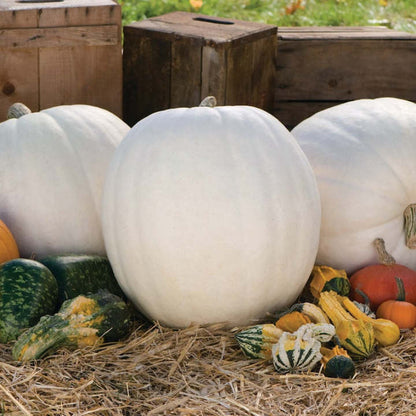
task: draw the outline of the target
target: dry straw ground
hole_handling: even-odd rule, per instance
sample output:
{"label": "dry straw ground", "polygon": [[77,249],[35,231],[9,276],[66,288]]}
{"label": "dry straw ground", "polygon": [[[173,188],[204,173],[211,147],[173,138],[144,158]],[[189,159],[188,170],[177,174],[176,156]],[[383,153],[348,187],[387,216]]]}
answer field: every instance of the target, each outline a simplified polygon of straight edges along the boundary
{"label": "dry straw ground", "polygon": [[174,330],[147,324],[137,327],[127,340],[115,344],[72,352],[62,350],[54,355],[30,364],[21,365],[11,360],[10,345],[1,347],[0,378],[0,415],[22,415],[62,416],[71,415],[202,415],[207,416],[240,415],[315,415],[326,416],[357,415],[361,416],[384,415],[416,415],[416,331],[404,332],[399,343],[391,347],[379,350],[369,359],[357,366],[356,376],[349,380],[324,378],[318,367],[315,373],[281,375],[275,372],[271,363],[245,359],[234,338],[237,329],[228,330],[218,325],[204,328],[195,326],[182,330]]}

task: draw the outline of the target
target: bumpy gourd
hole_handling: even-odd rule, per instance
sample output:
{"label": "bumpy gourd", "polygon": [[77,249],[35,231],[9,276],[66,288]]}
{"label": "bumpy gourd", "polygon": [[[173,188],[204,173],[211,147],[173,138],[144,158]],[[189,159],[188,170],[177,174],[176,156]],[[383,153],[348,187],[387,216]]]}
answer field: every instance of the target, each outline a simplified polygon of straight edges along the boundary
{"label": "bumpy gourd", "polygon": [[137,123],[119,146],[109,168],[103,194],[102,221],[107,254],[123,291],[147,317],[172,327],[185,327],[192,323],[226,322],[230,325],[245,326],[293,303],[304,287],[314,263],[319,238],[320,204],[315,179],[306,157],[292,136],[280,122],[262,110],[247,106],[223,106],[211,108],[203,107],[169,109],[153,114]]}
{"label": "bumpy gourd", "polygon": [[38,256],[67,253],[88,254],[106,254],[101,229],[100,209],[102,188],[106,171],[113,152],[130,128],[118,117],[103,109],[86,105],[65,105],[27,114],[23,111],[11,111],[11,118],[0,124],[0,209],[3,221],[7,224],[17,243],[22,257]]}
{"label": "bumpy gourd", "polygon": [[315,265],[312,271],[312,278],[309,287],[311,293],[315,299],[319,299],[320,293],[323,291],[328,291],[332,290],[341,295],[348,295],[350,291],[350,283],[345,270],[338,270],[326,265]]}
{"label": "bumpy gourd", "polygon": [[341,104],[319,112],[299,124],[292,131],[311,163],[317,178],[322,204],[322,220],[320,244],[317,259],[317,264],[327,264],[339,269],[344,269],[349,274],[360,268],[377,262],[377,257],[372,245],[373,240],[378,237],[384,238],[398,264],[402,264],[411,268],[416,269],[415,236],[416,182],[412,179],[416,177],[416,150],[414,133],[416,129],[416,103],[394,98],[378,98],[357,100]]}
{"label": "bumpy gourd", "polygon": [[37,324],[20,335],[12,349],[13,359],[20,361],[31,361],[48,355],[63,347],[71,349],[100,345],[105,341],[111,342],[119,340],[127,335],[132,323],[131,308],[120,298],[104,290],[94,294],[78,296],[63,303],[57,314],[43,316]]}

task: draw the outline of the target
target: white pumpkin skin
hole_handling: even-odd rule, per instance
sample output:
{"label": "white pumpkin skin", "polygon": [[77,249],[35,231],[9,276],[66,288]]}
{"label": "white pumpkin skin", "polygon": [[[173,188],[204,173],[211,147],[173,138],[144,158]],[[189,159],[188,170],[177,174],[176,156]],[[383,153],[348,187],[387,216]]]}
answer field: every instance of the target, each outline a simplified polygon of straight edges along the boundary
{"label": "white pumpkin skin", "polygon": [[55,107],[0,123],[0,217],[8,225],[16,240],[22,257],[67,253],[87,253],[106,254],[102,235],[100,214],[102,189],[107,167],[115,149],[130,129],[121,119],[103,109],[86,105],[70,105]]}
{"label": "white pumpkin skin", "polygon": [[373,242],[376,238],[384,238],[388,252],[393,255],[396,261],[411,268],[416,268],[416,251],[407,247],[405,243],[403,212],[408,205],[416,202],[416,104],[404,100],[392,98],[358,100],[339,105],[320,112],[300,123],[292,132],[307,156],[314,170],[320,191],[322,208],[322,219],[320,243],[317,259],[318,263],[346,270],[348,274],[370,264],[378,263],[378,257]]}
{"label": "white pumpkin skin", "polygon": [[247,324],[271,311],[288,306],[298,296],[307,280],[316,256],[319,235],[320,205],[316,182],[309,163],[292,136],[274,117],[257,108],[240,106],[203,107],[172,109],[153,114],[136,124],[117,149],[109,169],[103,193],[102,224],[107,253],[115,274],[124,292],[145,315],[170,327],[185,327],[193,322],[203,324],[226,321],[229,325]]}

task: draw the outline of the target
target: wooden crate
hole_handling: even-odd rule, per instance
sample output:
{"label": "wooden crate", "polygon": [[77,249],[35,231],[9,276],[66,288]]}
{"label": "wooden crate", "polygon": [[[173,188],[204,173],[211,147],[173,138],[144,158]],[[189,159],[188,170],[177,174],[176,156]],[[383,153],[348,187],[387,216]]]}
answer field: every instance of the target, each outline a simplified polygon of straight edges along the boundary
{"label": "wooden crate", "polygon": [[287,127],[291,128],[304,119],[318,111],[346,101],[362,98],[374,98],[384,96],[391,96],[416,102],[416,35],[396,31],[381,27],[278,27],[278,45],[275,102],[273,112]]}
{"label": "wooden crate", "polygon": [[271,110],[273,106],[276,44],[277,27],[258,23],[218,18],[188,12],[174,12],[165,15],[130,24],[124,28],[123,77],[124,120],[131,125],[153,112],[167,108],[198,105],[203,98],[209,95],[214,95],[219,105],[247,104]]}
{"label": "wooden crate", "polygon": [[111,0],[67,0],[52,2],[29,2],[10,0],[0,0],[0,120],[5,120],[9,106],[15,102],[23,102],[34,111],[57,105],[80,103],[95,105],[109,110],[118,116],[122,116],[122,58],[121,35],[121,7]]}

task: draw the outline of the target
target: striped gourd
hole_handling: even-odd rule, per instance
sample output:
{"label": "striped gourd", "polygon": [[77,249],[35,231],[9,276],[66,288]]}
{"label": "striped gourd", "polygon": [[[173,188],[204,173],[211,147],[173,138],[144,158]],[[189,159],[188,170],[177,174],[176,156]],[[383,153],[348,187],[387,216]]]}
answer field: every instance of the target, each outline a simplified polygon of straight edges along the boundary
{"label": "striped gourd", "polygon": [[305,337],[303,338],[301,333],[295,334],[297,333],[291,334],[285,331],[280,338],[278,343],[274,344],[272,348],[272,358],[274,367],[278,373],[291,373],[299,371],[307,371],[311,369],[321,360],[322,356],[320,352],[321,344],[318,340],[311,337]]}
{"label": "striped gourd", "polygon": [[260,324],[238,332],[235,337],[240,347],[246,356],[250,358],[271,359],[271,351],[273,344],[277,343],[283,331],[272,324]]}

